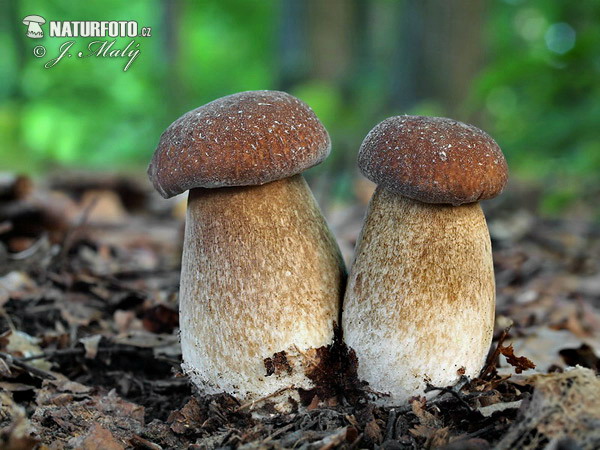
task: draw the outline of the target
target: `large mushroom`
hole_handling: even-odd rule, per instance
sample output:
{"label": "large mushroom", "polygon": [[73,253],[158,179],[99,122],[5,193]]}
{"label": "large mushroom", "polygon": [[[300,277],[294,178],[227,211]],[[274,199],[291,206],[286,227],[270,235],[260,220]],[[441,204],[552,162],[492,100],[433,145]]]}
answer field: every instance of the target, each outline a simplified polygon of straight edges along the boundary
{"label": "large mushroom", "polygon": [[345,270],[337,245],[301,173],[322,161],[330,152],[330,138],[311,108],[293,96],[278,91],[250,91],[224,97],[187,113],[170,125],[162,136],[147,172],[155,187],[166,199],[190,189],[182,262],[180,297],[180,323],[184,370],[204,393],[228,392],[241,400],[250,401],[289,388],[311,388],[310,371],[319,370],[316,349],[331,343],[339,316]]}
{"label": "large mushroom", "polygon": [[372,389],[383,394],[382,403],[393,404],[424,393],[427,383],[445,387],[456,382],[461,375],[476,376],[484,363],[493,336],[495,303],[495,284],[490,239],[484,215],[478,202],[499,195],[507,181],[508,171],[502,151],[490,136],[475,127],[446,118],[399,116],[384,120],[367,135],[359,151],[358,164],[363,174],[378,185],[371,201],[359,240],[345,298],[342,323],[346,342],[358,356],[358,375],[370,384]]}

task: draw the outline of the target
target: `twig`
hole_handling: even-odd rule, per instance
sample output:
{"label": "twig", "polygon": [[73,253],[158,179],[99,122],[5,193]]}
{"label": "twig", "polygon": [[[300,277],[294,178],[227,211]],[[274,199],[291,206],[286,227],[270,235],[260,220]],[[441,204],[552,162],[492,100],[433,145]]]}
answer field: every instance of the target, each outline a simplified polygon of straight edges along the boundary
{"label": "twig", "polygon": [[311,447],[318,448],[321,450],[328,450],[339,447],[346,439],[348,430],[348,426],[340,428],[332,433],[317,441],[311,443]]}
{"label": "twig", "polygon": [[236,408],[235,412],[238,412],[250,407],[250,408],[259,403],[263,401],[276,396],[284,392],[295,388],[294,384],[289,386],[281,388],[274,392],[270,394],[252,401],[244,404]]}
{"label": "twig", "polygon": [[387,426],[386,425],[386,430],[385,439],[386,441],[393,438],[394,431],[397,418],[397,413],[396,411],[393,407],[389,412]]}
{"label": "twig", "polygon": [[479,374],[478,378],[483,379],[489,375],[495,369],[497,365],[497,361],[501,352],[502,345],[506,339],[510,330],[512,326],[511,324],[502,331],[500,336],[495,350],[490,356],[487,361],[485,366]]}
{"label": "twig", "polygon": [[[466,441],[479,436],[497,428],[499,423],[493,423],[485,427],[468,434],[463,435],[455,439],[450,441],[451,444],[457,444],[460,442]],[[504,428],[507,428],[511,423],[500,425]]]}
{"label": "twig", "polygon": [[57,256],[57,260],[56,264],[59,271],[63,267],[66,257],[71,246],[75,235],[86,223],[89,219],[89,215],[98,202],[100,198],[97,194],[90,202],[85,208],[81,214],[78,222],[67,231],[63,240],[60,253]]}
{"label": "twig", "polygon": [[57,378],[50,373],[44,370],[35,367],[25,362],[18,358],[6,353],[0,352],[0,357],[10,366],[16,367],[26,371],[40,378],[54,380]]}
{"label": "twig", "polygon": [[280,435],[285,433],[296,425],[296,424],[297,423],[293,422],[289,424],[288,424],[281,428],[275,431],[264,439],[262,440],[261,444],[265,444],[271,441]]}
{"label": "twig", "polygon": [[43,234],[42,236],[29,247],[21,252],[9,254],[9,258],[14,261],[18,261],[27,259],[31,257],[41,249],[49,244],[49,240],[47,234]]}
{"label": "twig", "polygon": [[439,391],[443,393],[448,393],[455,397],[459,402],[463,406],[470,411],[472,411],[472,407],[464,400],[458,390],[454,387],[449,388],[447,387],[437,387],[427,383],[426,389],[425,387],[425,392],[435,391]]}
{"label": "twig", "polygon": [[[56,356],[61,356],[82,355],[86,353],[85,348],[77,348],[59,349],[45,352],[38,354],[22,358],[19,360],[25,362],[39,359],[50,358]],[[138,354],[140,351],[140,347],[133,347],[99,347],[96,351],[96,353],[133,353]],[[176,362],[167,358],[155,357],[156,360],[161,360],[173,364]]]}
{"label": "twig", "polygon": [[129,439],[129,443],[133,446],[138,449],[157,450],[161,450],[162,447],[136,434],[132,434],[134,435]]}
{"label": "twig", "polygon": [[[486,392],[478,392],[462,394],[463,399],[465,398],[470,400],[472,399],[494,395],[494,393],[488,391]],[[447,401],[448,398],[439,396],[427,401],[427,407],[436,406],[443,403]],[[403,415],[411,411],[413,406],[409,403],[410,404],[398,406],[393,408],[397,414]]]}
{"label": "twig", "polygon": [[8,314],[4,308],[5,307],[0,307],[0,314],[6,321],[11,331],[14,332],[16,331],[16,328],[12,319],[9,314]]}

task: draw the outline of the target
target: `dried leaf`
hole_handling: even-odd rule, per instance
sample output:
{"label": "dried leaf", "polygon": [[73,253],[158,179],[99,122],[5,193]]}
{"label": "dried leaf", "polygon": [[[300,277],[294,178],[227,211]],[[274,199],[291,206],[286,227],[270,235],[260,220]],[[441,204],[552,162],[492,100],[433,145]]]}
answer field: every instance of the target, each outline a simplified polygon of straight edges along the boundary
{"label": "dried leaf", "polygon": [[146,310],[143,319],[143,325],[145,329],[154,333],[159,334],[164,333],[169,334],[173,332],[173,330],[179,326],[179,315],[178,311],[163,304],[159,304]]}
{"label": "dried leaf", "polygon": [[[27,357],[41,354],[42,350],[38,344],[40,340],[22,331],[10,330],[2,335],[2,338],[7,339],[5,349],[5,351],[17,357]],[[36,359],[28,363],[32,366],[47,371],[52,368],[52,364],[44,359]]]}
{"label": "dried leaf", "polygon": [[500,349],[501,353],[506,357],[507,362],[515,368],[515,372],[518,374],[522,373],[525,370],[533,369],[536,367],[534,363],[527,358],[522,356],[520,357],[515,356],[513,346],[512,344],[506,347],[501,346]]}
{"label": "dried leaf", "polygon": [[477,410],[485,417],[491,417],[494,413],[514,409],[519,409],[522,403],[522,400],[516,400],[518,401],[497,403],[482,407]]}
{"label": "dried leaf", "polygon": [[437,448],[446,445],[449,441],[450,435],[448,427],[440,428],[434,428],[422,425],[418,425],[409,431],[415,437],[425,438],[426,441],[423,447],[426,448]]}
{"label": "dried leaf", "polygon": [[80,339],[80,342],[84,345],[85,351],[85,358],[90,359],[95,359],[97,355],[98,351],[98,347],[102,337],[101,335],[93,335]]}
{"label": "dried leaf", "polygon": [[2,389],[9,392],[18,392],[33,391],[35,388],[32,386],[26,384],[18,383],[4,382],[0,382],[0,389]]}
{"label": "dried leaf", "polygon": [[96,423],[91,426],[86,434],[80,437],[72,438],[68,443],[75,448],[86,450],[123,450],[125,447],[109,430]]}
{"label": "dried leaf", "polygon": [[477,438],[463,439],[465,438],[459,438],[453,440],[446,445],[440,448],[439,450],[487,450],[491,447],[489,442],[483,439]]}
{"label": "dried leaf", "polygon": [[115,225],[122,224],[127,218],[127,213],[123,206],[120,198],[115,192],[108,190],[89,190],[84,192],[80,204],[81,209],[91,208],[88,217],[88,223],[100,225]]}
{"label": "dried leaf", "polygon": [[418,398],[413,398],[410,402],[413,414],[415,414],[419,420],[421,425],[437,429],[442,427],[442,424],[440,420],[426,410],[426,400],[423,396]]}
{"label": "dried leaf", "polygon": [[199,404],[195,397],[192,397],[181,410],[173,411],[167,420],[172,431],[178,434],[184,434],[191,430],[193,430],[204,422],[207,418],[203,415]]}
{"label": "dried leaf", "polygon": [[0,447],[5,450],[31,450],[37,447],[40,441],[29,432],[29,423],[25,417],[19,417],[9,426],[0,430]]}
{"label": "dried leaf", "polygon": [[284,373],[292,374],[293,369],[289,362],[285,351],[281,351],[274,354],[270,357],[264,359],[264,364],[266,371],[266,376],[277,375]]}
{"label": "dried leaf", "polygon": [[380,443],[383,439],[383,433],[380,427],[376,420],[372,420],[367,423],[364,429],[364,433],[367,438],[372,442],[376,443]]}
{"label": "dried leaf", "polygon": [[52,380],[44,381],[44,385],[51,385],[55,387],[58,392],[65,392],[77,394],[86,394],[90,393],[92,389],[89,387],[79,383],[71,381],[67,379],[60,380]]}
{"label": "dried leaf", "polygon": [[12,378],[13,375],[8,364],[2,359],[0,357],[0,376],[4,378]]}
{"label": "dried leaf", "polygon": [[568,366],[580,366],[593,369],[597,372],[600,372],[600,358],[597,357],[592,347],[586,344],[582,344],[578,349],[563,349],[558,352]]}

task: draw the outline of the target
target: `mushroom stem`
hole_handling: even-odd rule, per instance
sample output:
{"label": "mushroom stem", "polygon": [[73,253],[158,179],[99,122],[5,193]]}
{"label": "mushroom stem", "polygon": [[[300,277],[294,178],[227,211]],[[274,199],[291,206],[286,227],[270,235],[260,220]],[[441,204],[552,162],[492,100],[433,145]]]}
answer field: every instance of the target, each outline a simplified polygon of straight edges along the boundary
{"label": "mushroom stem", "polygon": [[461,375],[476,376],[483,364],[492,340],[495,305],[495,286],[490,239],[485,218],[478,202],[456,206],[422,203],[378,187],[371,201],[364,226],[360,236],[344,302],[343,327],[346,342],[356,353],[359,361],[358,374],[376,391],[390,395],[383,403],[397,403],[423,393],[427,383],[439,386],[447,386],[455,383]]}
{"label": "mushroom stem", "polygon": [[[306,376],[307,363],[302,354],[313,349],[330,344],[333,338],[334,323],[338,322],[345,271],[339,250],[303,177],[297,175],[260,186],[233,187],[213,189],[198,188],[190,190],[182,264],[180,300],[181,320],[181,342],[185,369],[194,383],[208,393],[227,392],[245,400],[263,397],[289,385],[306,388],[313,386]],[[268,371],[264,360],[284,351],[280,364]]]}

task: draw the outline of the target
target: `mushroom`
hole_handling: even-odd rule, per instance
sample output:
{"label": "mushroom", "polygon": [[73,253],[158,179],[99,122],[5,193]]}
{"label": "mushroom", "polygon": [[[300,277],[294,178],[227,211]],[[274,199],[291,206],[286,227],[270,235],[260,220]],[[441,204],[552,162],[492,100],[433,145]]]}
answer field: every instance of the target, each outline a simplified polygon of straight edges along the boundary
{"label": "mushroom", "polygon": [[242,400],[251,401],[291,387],[309,389],[313,384],[309,377],[319,363],[316,349],[332,343],[334,323],[338,323],[345,279],[345,271],[338,247],[301,172],[321,162],[330,152],[329,135],[310,107],[293,96],[278,91],[250,91],[223,97],[185,114],[169,126],[162,136],[147,172],[155,187],[166,199],[189,189],[180,290],[180,319],[183,368],[194,384],[207,394],[226,392]]}
{"label": "mushroom", "polygon": [[28,15],[23,20],[23,24],[28,25],[28,28],[26,36],[32,38],[43,38],[43,31],[40,25],[47,23],[43,17],[36,15]]}
{"label": "mushroom", "polygon": [[379,402],[386,404],[402,402],[414,395],[423,395],[427,382],[440,387],[455,384],[461,375],[476,376],[484,363],[493,336],[495,305],[495,286],[490,237],[479,201],[497,196],[507,182],[508,170],[502,151],[490,136],[473,126],[445,118],[413,116],[399,116],[385,119],[367,135],[359,150],[358,165],[363,174],[378,185],[369,205],[366,220],[360,235],[344,301],[342,326],[347,345],[355,351],[358,359],[358,375],[376,391],[385,395]]}

